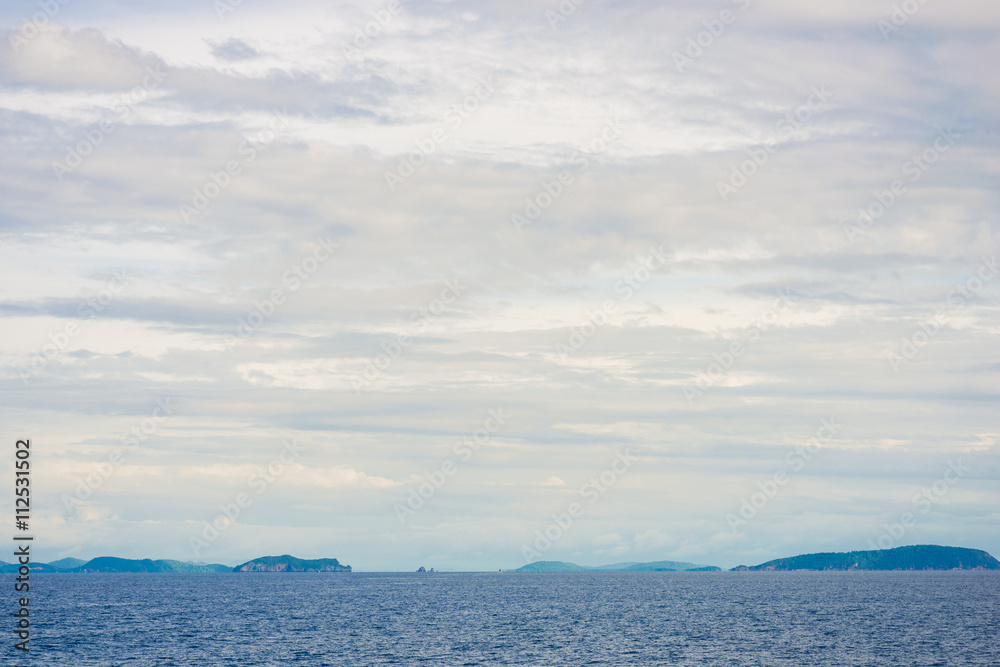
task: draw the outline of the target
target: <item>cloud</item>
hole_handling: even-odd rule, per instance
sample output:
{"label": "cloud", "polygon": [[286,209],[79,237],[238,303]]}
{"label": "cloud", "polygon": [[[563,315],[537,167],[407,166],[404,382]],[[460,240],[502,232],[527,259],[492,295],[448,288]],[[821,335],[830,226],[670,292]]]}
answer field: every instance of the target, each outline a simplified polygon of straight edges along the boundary
{"label": "cloud", "polygon": [[[38,511],[52,521],[48,542],[59,554],[92,541],[139,556],[182,557],[191,527],[209,519],[293,436],[309,452],[213,547],[213,558],[240,560],[265,539],[336,557],[345,549],[366,569],[411,569],[410,557],[448,552],[441,566],[476,570],[514,565],[520,545],[606,470],[615,449],[627,449],[638,460],[546,555],[589,563],[608,553],[733,565],[804,551],[861,548],[956,456],[977,471],[922,520],[913,538],[999,550],[986,508],[995,503],[996,307],[1000,278],[968,284],[996,249],[996,86],[980,65],[996,60],[995,18],[974,2],[958,13],[930,4],[886,41],[875,24],[884,9],[858,2],[819,6],[761,0],[680,72],[673,59],[714,15],[699,4],[583,4],[553,31],[537,3],[410,4],[352,60],[341,49],[370,18],[363,9],[245,4],[220,23],[206,7],[155,6],[155,19],[94,5],[59,17],[17,48],[0,38],[0,194],[0,283],[2,419],[50,444],[54,496]],[[86,528],[65,519],[57,498],[101,462],[165,395],[182,406],[95,495]],[[737,537],[730,534],[726,517],[832,414],[846,427]],[[403,480],[420,478],[450,459],[457,471],[403,530],[392,511]],[[498,407],[512,416],[468,461],[454,451]],[[844,233],[898,178],[907,188],[861,237]],[[904,169],[950,127],[962,136],[914,179]],[[84,309],[121,269],[134,279],[90,318]],[[924,341],[917,332],[964,287],[961,305]],[[781,129],[823,85],[832,95],[790,131]],[[153,68],[164,78],[122,113],[122,102]],[[341,245],[329,261],[307,272],[317,237]],[[894,372],[887,356],[916,335],[921,346]],[[742,169],[747,181],[723,201],[718,188]],[[198,192],[207,204],[186,222],[179,212]],[[642,265],[652,246],[668,260],[654,272]],[[439,301],[447,280],[466,285],[451,303]],[[598,152],[609,119],[623,131]],[[379,374],[362,392],[354,381],[377,365]],[[764,322],[780,293],[792,303]],[[409,173],[393,191],[386,180],[401,170]],[[510,218],[533,214],[520,234]],[[689,403],[684,388],[706,389]],[[68,324],[80,330],[62,345]],[[246,337],[238,327],[261,320]]]}
{"label": "cloud", "polygon": [[254,59],[262,55],[259,51],[245,41],[235,38],[231,38],[225,42],[217,44],[212,44],[212,53],[216,58],[226,61],[238,61]]}
{"label": "cloud", "polygon": [[87,28],[74,31],[64,25],[47,22],[29,39],[22,37],[17,30],[9,30],[0,43],[0,82],[10,85],[96,89],[127,87],[137,85],[147,73],[147,69],[163,65],[161,60],[138,49],[109,39],[97,29]]}

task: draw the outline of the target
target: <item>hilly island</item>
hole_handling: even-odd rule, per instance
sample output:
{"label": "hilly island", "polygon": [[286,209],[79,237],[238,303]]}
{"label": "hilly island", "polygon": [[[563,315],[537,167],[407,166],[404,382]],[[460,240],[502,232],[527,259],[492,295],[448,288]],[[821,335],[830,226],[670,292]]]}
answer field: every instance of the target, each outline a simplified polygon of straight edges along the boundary
{"label": "hilly island", "polygon": [[[99,557],[86,561],[70,558],[63,559],[49,563],[32,563],[30,568],[33,573],[55,572],[60,573],[223,573],[248,572],[352,572],[351,565],[343,565],[335,558],[326,558],[311,560],[301,559],[288,555],[259,557],[235,567],[219,564],[192,563],[174,560],[128,559],[113,557]],[[0,573],[17,573],[19,565],[2,563]]]}
{"label": "hilly island", "polygon": [[592,567],[561,561],[538,561],[519,568],[513,572],[582,572],[587,571],[622,572],[629,571],[633,572],[696,571],[721,571],[720,567],[699,565],[693,563],[672,561],[638,562],[626,562]]}
{"label": "hilly island", "polygon": [[[771,560],[754,566],[741,565],[731,570],[737,572],[764,571],[837,571],[946,570],[1000,570],[1000,562],[986,551],[968,548],[931,545],[918,545],[879,550],[815,553]],[[352,566],[341,564],[337,558],[303,559],[287,555],[258,557],[234,567],[221,564],[194,563],[174,560],[132,559],[104,556],[86,561],[74,558],[65,558],[48,563],[31,562],[31,573],[70,573],[74,574],[113,573],[351,573]],[[676,561],[625,562],[596,566],[585,566],[563,561],[538,561],[507,572],[512,573],[633,572],[718,572],[723,569],[716,566]],[[0,561],[0,573],[18,573],[19,565]]]}
{"label": "hilly island", "polygon": [[[809,554],[773,560],[754,566],[740,565],[730,571],[867,570],[1000,570],[1000,562],[985,551],[966,548],[931,545],[919,545],[880,550]],[[642,563],[629,562],[598,566],[584,566],[562,561],[538,561],[511,571],[521,573],[613,572],[693,572],[718,571],[722,568],[685,562],[661,561]]]}
{"label": "hilly island", "polygon": [[881,550],[855,551],[843,553],[818,553],[773,560],[754,566],[738,566],[734,571],[842,570],[1000,570],[1000,561],[984,551],[975,549],[929,545],[917,545]]}

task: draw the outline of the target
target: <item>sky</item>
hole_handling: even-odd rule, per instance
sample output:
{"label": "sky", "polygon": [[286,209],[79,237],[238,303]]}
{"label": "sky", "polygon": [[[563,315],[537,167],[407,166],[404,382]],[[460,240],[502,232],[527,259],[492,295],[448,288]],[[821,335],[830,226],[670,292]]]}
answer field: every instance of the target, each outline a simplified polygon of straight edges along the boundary
{"label": "sky", "polygon": [[938,544],[1000,551],[998,203],[1000,82],[988,64],[1000,61],[1000,6],[990,1],[801,3],[787,0],[672,2],[393,0],[359,3],[204,0],[133,2],[6,2],[0,12],[0,419],[7,480],[14,479],[14,440],[31,438],[32,531],[36,560],[109,555],[237,564],[261,555],[337,558],[359,571],[494,570],[550,559],[586,564],[667,560],[731,567],[802,553]]}

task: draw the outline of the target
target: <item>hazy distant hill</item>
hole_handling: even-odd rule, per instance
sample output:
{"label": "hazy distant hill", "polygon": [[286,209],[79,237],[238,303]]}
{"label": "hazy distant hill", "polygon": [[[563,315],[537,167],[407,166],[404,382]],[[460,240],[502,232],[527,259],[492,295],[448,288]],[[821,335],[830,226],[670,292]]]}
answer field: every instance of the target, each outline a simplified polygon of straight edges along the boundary
{"label": "hazy distant hill", "polygon": [[513,571],[516,572],[577,572],[590,570],[598,568],[589,568],[577,565],[573,563],[558,561],[540,561],[523,566]]}
{"label": "hazy distant hill", "polygon": [[714,566],[697,565],[692,563],[672,561],[655,561],[657,562],[638,563],[625,568],[625,571],[721,571],[721,568]]}
{"label": "hazy distant hill", "polygon": [[[57,567],[54,567],[50,564],[32,562],[30,565],[30,569],[31,573],[42,572],[52,573],[59,572],[64,572],[69,570]],[[13,564],[4,562],[0,562],[0,573],[19,573],[20,564]],[[82,563],[85,561],[80,561],[78,562]]]}
{"label": "hazy distant hill", "polygon": [[985,551],[973,549],[932,545],[919,545],[880,550],[809,554],[769,561],[755,566],[738,566],[734,571],[785,570],[942,570],[965,569],[1000,569],[1000,562]]}
{"label": "hazy distant hill", "polygon": [[235,572],[351,572],[351,566],[340,564],[336,558],[329,558],[310,560],[299,559],[288,555],[257,558],[231,569]]}
{"label": "hazy distant hill", "polygon": [[571,572],[596,571],[720,571],[719,567],[700,565],[692,563],[673,561],[660,561],[643,563],[627,562],[593,567],[589,566],[582,566],[572,563],[560,561],[539,561],[514,570],[514,572]]}
{"label": "hazy distant hill", "polygon": [[[341,565],[336,558],[328,559],[304,560],[287,555],[257,558],[234,568],[226,565],[218,564],[194,563],[173,560],[129,559],[108,556],[95,558],[88,561],[72,558],[65,558],[49,563],[31,562],[30,567],[32,573],[210,573],[255,572],[351,572],[350,565]],[[0,561],[0,573],[18,573],[19,565]]]}
{"label": "hazy distant hill", "polygon": [[55,561],[49,562],[48,565],[58,570],[70,570],[84,565],[87,561],[76,558],[68,557]]}
{"label": "hazy distant hill", "polygon": [[[64,558],[59,560],[48,563],[43,563],[31,562],[30,567],[32,572],[60,572],[67,571],[80,566],[87,562],[76,558]],[[0,562],[0,573],[17,573],[19,569],[19,564],[11,564],[4,562]]]}
{"label": "hazy distant hill", "polygon": [[78,567],[65,571],[75,573],[165,573],[169,572],[184,573],[198,573],[231,572],[232,568],[224,565],[216,564],[197,564],[173,560],[154,560],[148,559],[136,560],[113,557],[99,557],[91,560]]}

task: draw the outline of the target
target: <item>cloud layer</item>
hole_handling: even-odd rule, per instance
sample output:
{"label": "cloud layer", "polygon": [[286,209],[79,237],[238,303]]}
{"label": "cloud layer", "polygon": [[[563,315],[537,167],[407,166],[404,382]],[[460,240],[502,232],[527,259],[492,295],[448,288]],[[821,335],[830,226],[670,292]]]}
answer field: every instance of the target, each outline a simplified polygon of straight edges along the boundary
{"label": "cloud layer", "polygon": [[[702,3],[558,3],[410,2],[337,6],[246,4],[218,15],[211,3],[153,4],[141,14],[113,3],[67,4],[35,25],[33,5],[4,10],[0,50],[2,152],[0,411],[7,435],[34,440],[35,528],[51,557],[114,555],[234,562],[267,552],[337,557],[359,569],[491,569],[521,566],[526,554],[585,563],[676,559],[730,566],[799,553],[930,542],[1000,551],[997,529],[998,432],[997,117],[1000,89],[983,64],[998,60],[1000,14],[990,2],[928,3],[911,16],[859,1],[820,7],[779,0]],[[583,511],[545,547],[538,537],[575,501]],[[635,461],[607,484],[618,451]],[[897,537],[894,526],[907,511],[917,522]],[[824,419],[839,425],[820,439]]]}

